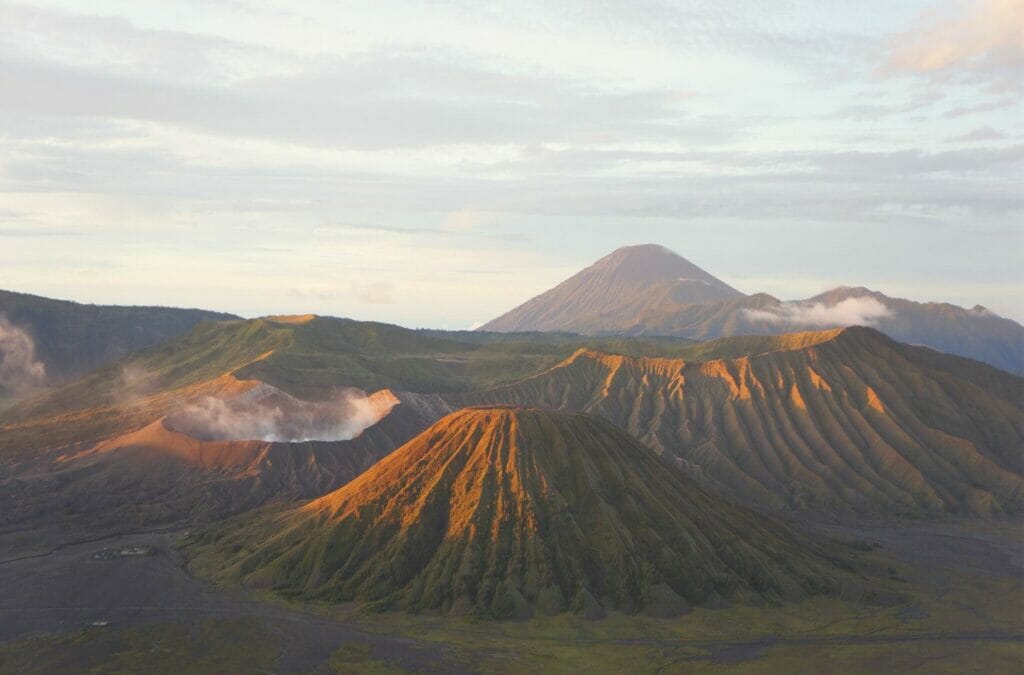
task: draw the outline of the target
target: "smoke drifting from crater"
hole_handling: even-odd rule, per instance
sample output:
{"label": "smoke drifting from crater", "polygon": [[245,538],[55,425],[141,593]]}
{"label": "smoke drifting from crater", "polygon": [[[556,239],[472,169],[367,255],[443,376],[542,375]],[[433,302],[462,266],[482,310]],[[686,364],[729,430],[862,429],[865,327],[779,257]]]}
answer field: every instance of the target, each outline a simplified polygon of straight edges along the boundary
{"label": "smoke drifting from crater", "polygon": [[0,388],[12,391],[20,392],[42,385],[46,376],[45,365],[35,356],[35,344],[31,336],[23,329],[11,323],[4,315],[0,315]]}
{"label": "smoke drifting from crater", "polygon": [[857,325],[873,326],[882,318],[892,316],[893,312],[884,304],[875,298],[863,296],[862,297],[848,298],[830,306],[820,302],[812,303],[784,303],[775,308],[756,310],[743,310],[747,319],[756,322],[794,326],[827,327],[843,327]]}
{"label": "smoke drifting from crater", "polygon": [[329,441],[352,439],[387,415],[399,401],[389,390],[383,390],[370,395],[358,389],[347,389],[339,391],[324,401],[312,402],[299,400],[264,383],[245,394],[228,400],[208,396],[168,419],[168,423],[173,429],[203,440],[259,440],[277,442]]}

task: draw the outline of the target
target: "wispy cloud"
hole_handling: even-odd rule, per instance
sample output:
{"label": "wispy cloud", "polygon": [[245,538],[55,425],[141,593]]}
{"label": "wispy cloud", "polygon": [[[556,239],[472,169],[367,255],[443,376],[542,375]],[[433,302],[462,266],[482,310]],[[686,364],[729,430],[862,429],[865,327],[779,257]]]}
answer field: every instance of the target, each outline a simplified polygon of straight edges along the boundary
{"label": "wispy cloud", "polygon": [[974,0],[949,3],[942,8],[922,14],[910,30],[894,38],[883,70],[890,73],[917,73],[935,77],[973,77],[1003,90],[1020,90],[1024,85],[1024,0]]}
{"label": "wispy cloud", "polygon": [[999,131],[990,126],[983,126],[975,129],[965,134],[952,137],[949,140],[953,142],[963,143],[983,141],[1001,140],[1007,138],[1006,134]]}
{"label": "wispy cloud", "polygon": [[760,323],[789,326],[829,327],[862,325],[869,326],[877,324],[878,320],[893,315],[892,311],[876,298],[865,296],[845,299],[833,305],[827,305],[823,302],[807,303],[783,303],[773,309],[755,310],[744,310],[745,316],[751,321]]}
{"label": "wispy cloud", "polygon": [[388,281],[370,281],[372,282],[358,283],[353,284],[356,297],[363,303],[381,305],[391,304],[395,302],[395,285]]}

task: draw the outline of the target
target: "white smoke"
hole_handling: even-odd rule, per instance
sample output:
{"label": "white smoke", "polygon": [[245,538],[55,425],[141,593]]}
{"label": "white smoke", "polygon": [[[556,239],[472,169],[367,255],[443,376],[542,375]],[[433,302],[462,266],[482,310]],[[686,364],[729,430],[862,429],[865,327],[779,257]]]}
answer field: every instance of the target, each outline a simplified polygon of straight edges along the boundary
{"label": "white smoke", "polygon": [[25,330],[10,323],[6,317],[0,314],[0,387],[7,390],[21,392],[41,385],[46,377],[45,365],[35,357],[35,342]]}
{"label": "white smoke", "polygon": [[114,398],[117,403],[124,405],[133,403],[157,390],[159,382],[157,377],[139,364],[129,362],[121,367],[114,388]]}
{"label": "white smoke", "polygon": [[228,400],[208,396],[168,419],[168,425],[173,429],[203,440],[258,440],[278,442],[331,441],[352,439],[387,415],[399,401],[387,389],[369,396],[359,389],[347,389],[339,391],[324,401],[314,402],[300,400],[267,385],[261,385],[250,392]]}
{"label": "white smoke", "polygon": [[892,316],[893,312],[884,304],[873,297],[863,296],[845,299],[831,306],[820,302],[811,303],[789,302],[770,309],[744,310],[746,318],[755,322],[796,326],[831,327],[862,325],[875,325],[879,319]]}

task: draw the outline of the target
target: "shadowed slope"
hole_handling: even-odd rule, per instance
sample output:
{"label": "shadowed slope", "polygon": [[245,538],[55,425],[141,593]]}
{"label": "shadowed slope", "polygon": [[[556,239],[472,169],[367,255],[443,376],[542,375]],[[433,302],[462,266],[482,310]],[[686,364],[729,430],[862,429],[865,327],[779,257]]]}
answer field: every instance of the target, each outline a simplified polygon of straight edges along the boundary
{"label": "shadowed slope", "polygon": [[659,452],[677,459],[690,475],[711,487],[761,507],[892,513],[954,512],[987,515],[1018,513],[1024,509],[1024,431],[1021,427],[1024,380],[982,364],[929,350],[901,345],[870,329],[854,328],[778,338],[778,350],[742,358],[692,362],[675,359],[631,358],[583,350],[543,374],[517,383],[458,399],[456,403],[535,405],[594,413],[617,424]]}
{"label": "shadowed slope", "polygon": [[792,597],[838,590],[837,572],[825,558],[784,527],[767,518],[710,496],[646,447],[608,423],[590,416],[529,409],[471,408],[449,415],[343,488],[290,512],[245,517],[199,539],[197,567],[221,570],[229,578],[299,596],[374,602],[378,607],[480,614],[498,617],[529,615],[533,610],[601,612],[604,606],[632,612],[672,613],[720,595],[739,598]]}
{"label": "shadowed slope", "polygon": [[218,321],[238,318],[229,314],[202,310],[165,307],[117,306],[90,305],[0,290],[0,316],[6,316],[12,324],[24,328],[33,339],[37,356],[45,365],[49,382],[59,382],[112,362],[130,353],[186,333],[202,321]]}
{"label": "shadowed slope", "polygon": [[639,245],[620,248],[553,288],[480,327],[485,331],[524,331],[547,330],[586,332],[606,322],[616,324],[627,323],[650,307],[714,303],[743,296],[739,292],[673,252],[658,245]]}

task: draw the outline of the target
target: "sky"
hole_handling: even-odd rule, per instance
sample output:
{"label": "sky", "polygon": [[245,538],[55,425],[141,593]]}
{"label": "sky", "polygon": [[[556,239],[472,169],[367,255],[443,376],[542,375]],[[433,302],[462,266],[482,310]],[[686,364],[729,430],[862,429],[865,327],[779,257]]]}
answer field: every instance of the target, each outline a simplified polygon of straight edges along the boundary
{"label": "sky", "polygon": [[862,285],[896,296],[983,306],[1024,322],[1024,0],[655,1],[371,2],[236,0],[42,0],[0,4],[0,288],[95,303],[196,306],[249,316],[308,312],[457,330],[483,323],[555,284],[622,244],[662,243],[745,293],[767,292],[783,299],[805,298],[838,285]]}

